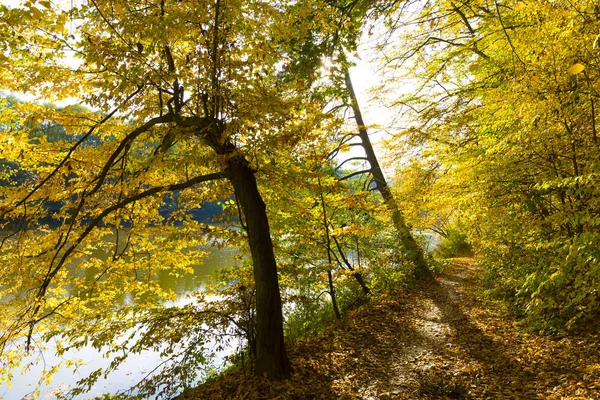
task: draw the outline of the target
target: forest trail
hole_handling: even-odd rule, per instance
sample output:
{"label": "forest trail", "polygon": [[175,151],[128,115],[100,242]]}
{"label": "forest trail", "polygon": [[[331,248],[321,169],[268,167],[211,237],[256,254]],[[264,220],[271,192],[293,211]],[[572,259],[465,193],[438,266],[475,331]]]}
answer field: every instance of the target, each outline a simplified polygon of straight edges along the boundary
{"label": "forest trail", "polygon": [[423,282],[413,290],[401,292],[369,303],[336,322],[323,336],[306,340],[293,346],[290,356],[295,373],[293,380],[272,384],[259,379],[243,378],[238,371],[188,394],[182,398],[301,399],[310,398],[335,399],[600,399],[600,352],[598,335],[549,337],[526,333],[518,329],[516,321],[499,315],[493,306],[482,301],[479,270],[471,259],[455,259],[447,270],[433,281]]}
{"label": "forest trail", "polygon": [[552,337],[529,334],[517,329],[516,321],[501,317],[480,300],[481,287],[479,271],[471,259],[455,259],[449,268],[433,282],[425,282],[405,296],[374,305],[373,311],[355,321],[363,328],[347,335],[343,340],[360,358],[343,386],[351,386],[355,398],[368,399],[409,399],[450,398],[497,399],[600,399],[600,350],[598,346],[598,336],[574,337]]}

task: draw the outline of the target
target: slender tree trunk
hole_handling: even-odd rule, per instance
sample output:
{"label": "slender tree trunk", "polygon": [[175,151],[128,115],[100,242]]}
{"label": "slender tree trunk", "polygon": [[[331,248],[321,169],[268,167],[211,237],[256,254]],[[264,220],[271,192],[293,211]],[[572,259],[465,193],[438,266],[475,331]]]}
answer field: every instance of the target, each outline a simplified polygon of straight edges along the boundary
{"label": "slender tree trunk", "polygon": [[333,309],[336,319],[341,319],[341,314],[338,307],[335,289],[333,282],[332,272],[333,271],[329,270],[327,271],[328,279],[329,291],[332,302]]}
{"label": "slender tree trunk", "polygon": [[[352,274],[361,287],[365,294],[370,295],[371,291],[365,282],[363,278],[361,273],[356,271],[345,255],[345,254],[336,236],[333,236],[333,238],[341,258],[343,262],[348,270],[352,271]],[[338,262],[341,264],[338,258]]]}
{"label": "slender tree trunk", "polygon": [[370,295],[371,293],[371,291],[369,287],[365,283],[361,273],[357,272],[355,272],[352,274],[361,287],[362,290],[364,294]]}
{"label": "slender tree trunk", "polygon": [[351,104],[355,117],[358,126],[359,134],[367,159],[370,165],[370,171],[373,176],[377,189],[380,193],[386,205],[392,213],[392,216],[400,241],[405,249],[407,258],[414,264],[414,273],[417,278],[427,278],[432,276],[425,259],[423,251],[416,242],[409,229],[388,185],[375,153],[366,129],[354,90],[348,68],[344,70],[346,86],[350,94]]}
{"label": "slender tree trunk", "polygon": [[255,176],[246,159],[239,156],[233,156],[227,161],[226,175],[232,184],[244,215],[253,263],[254,276],[256,288],[256,374],[261,375],[266,374],[268,378],[276,380],[288,378],[290,374],[290,366],[284,343],[282,307],[276,265],[266,211],[266,206],[259,192]]}
{"label": "slender tree trunk", "polygon": [[341,319],[341,315],[338,307],[331,269],[332,263],[330,240],[329,230],[328,228],[329,226],[327,218],[324,195],[322,189],[320,177],[318,177],[318,181],[319,189],[321,190],[320,195],[323,217],[323,224],[326,241],[328,260],[328,266],[329,268],[327,272],[328,277],[329,291],[332,303],[334,314],[337,319]]}

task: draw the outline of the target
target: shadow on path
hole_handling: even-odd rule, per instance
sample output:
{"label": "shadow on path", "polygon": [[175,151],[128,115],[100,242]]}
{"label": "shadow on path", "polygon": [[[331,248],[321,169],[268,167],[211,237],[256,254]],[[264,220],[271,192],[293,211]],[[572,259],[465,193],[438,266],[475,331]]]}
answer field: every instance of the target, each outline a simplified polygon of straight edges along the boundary
{"label": "shadow on path", "polygon": [[233,373],[189,392],[189,399],[219,398],[224,399],[349,399],[380,400],[399,399],[408,400],[431,399],[520,399],[525,400],[600,399],[600,335],[553,338],[524,333],[516,329],[513,320],[499,316],[496,310],[483,304],[476,296],[481,293],[477,270],[472,260],[457,260],[436,280],[421,282],[414,290],[398,292],[389,296],[374,297],[373,301],[333,323],[323,334],[308,338],[297,344],[290,353],[295,373],[290,381],[273,382]]}
{"label": "shadow on path", "polygon": [[[423,283],[418,291],[423,298],[431,300],[434,306],[439,312],[441,322],[449,325],[451,333],[445,337],[446,341],[443,350],[437,349],[442,357],[461,363],[472,362],[474,371],[469,371],[472,375],[468,386],[481,385],[480,390],[492,397],[523,399],[533,399],[537,397],[536,379],[535,375],[525,370],[523,365],[518,358],[504,342],[494,338],[482,329],[481,322],[477,324],[474,320],[472,314],[472,308],[477,306],[477,302],[467,288],[476,284],[475,272],[470,264],[462,263],[456,263],[434,282]],[[462,356],[466,356],[466,360],[461,360]],[[466,393],[472,388],[465,388]]]}

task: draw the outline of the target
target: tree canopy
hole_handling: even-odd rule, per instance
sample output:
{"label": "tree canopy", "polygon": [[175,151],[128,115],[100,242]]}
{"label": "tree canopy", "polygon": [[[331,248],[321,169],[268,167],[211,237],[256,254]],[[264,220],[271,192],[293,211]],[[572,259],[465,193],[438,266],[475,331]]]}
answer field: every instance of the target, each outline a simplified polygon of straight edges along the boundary
{"label": "tree canopy", "polygon": [[598,23],[597,5],[592,2],[519,2],[507,4],[501,2],[471,1],[467,2],[404,3],[401,21],[393,21],[394,38],[382,46],[393,51],[386,53],[385,67],[390,72],[405,69],[416,81],[415,90],[402,98],[387,97],[401,113],[414,122],[396,137],[418,151],[412,162],[398,170],[399,189],[416,225],[440,231],[460,223],[486,264],[490,286],[538,324],[545,321],[555,328],[566,323],[570,328],[597,315],[598,272],[598,141],[596,129],[597,37],[594,28]]}
{"label": "tree canopy", "polygon": [[[211,356],[206,343],[241,336],[254,373],[278,380],[291,376],[283,334],[309,334],[326,318],[340,318],[348,308],[415,276],[430,276],[431,258],[423,252],[417,232],[438,235],[440,256],[473,251],[483,264],[491,294],[505,299],[516,311],[542,330],[574,329],[597,316],[599,299],[598,170],[600,150],[595,119],[598,64],[598,6],[592,1],[396,1],[234,0],[154,1],[92,0],[81,5],[29,0],[16,7],[0,5],[0,90],[31,95],[41,101],[21,101],[7,94],[0,104],[0,297],[5,311],[0,318],[0,381],[7,381],[32,349],[54,339],[59,354],[91,344],[112,359],[110,366],[83,378],[66,397],[88,391],[99,377],[115,370],[131,354],[155,347],[166,360],[154,373],[120,396],[171,395],[193,384]],[[350,59],[368,39],[383,82],[373,95],[403,127],[386,127],[391,134],[382,145],[393,162],[377,158],[350,78]],[[239,247],[241,265],[221,272],[214,284],[193,293],[187,305],[173,307],[174,293],[158,284],[160,274],[180,275],[201,261],[204,243]],[[198,219],[197,209],[215,203],[222,204],[213,224]],[[343,156],[354,146],[363,148],[364,156]],[[41,379],[51,380],[52,368]]]}
{"label": "tree canopy", "polygon": [[[339,188],[331,190],[331,174],[320,170],[328,161],[344,123],[337,113],[325,111],[347,96],[332,77],[336,74],[320,68],[323,57],[355,43],[358,3],[344,5],[315,2],[267,2],[218,0],[193,2],[100,1],[64,8],[52,2],[25,2],[19,7],[1,6],[3,57],[2,89],[33,94],[42,99],[86,105],[60,107],[32,102],[6,102],[1,111],[3,176],[1,219],[3,232],[1,256],[4,280],[1,295],[7,311],[2,317],[3,379],[7,379],[33,345],[55,338],[59,354],[91,344],[114,359],[107,371],[99,370],[81,380],[71,395],[90,389],[101,374],[115,370],[128,354],[159,346],[166,359],[161,372],[142,381],[128,393],[143,395],[157,391],[166,395],[195,382],[207,338],[238,329],[246,337],[256,373],[280,380],[290,374],[283,338],[283,319],[280,284],[286,269],[278,272],[275,249],[284,265],[293,226],[283,225],[275,235],[270,229],[269,218],[278,225],[280,209],[266,206],[277,203],[296,181],[309,180],[307,199],[320,199],[326,236],[337,227],[327,215],[328,191],[343,188],[341,176],[333,174]],[[252,273],[237,271],[216,289],[227,302],[204,301],[205,292],[196,292],[194,304],[182,308],[166,306],[174,294],[160,287],[155,278],[162,273],[176,275],[187,270],[203,256],[198,246],[214,237],[247,248]],[[364,292],[369,292],[356,264],[345,254],[360,245],[345,243],[354,236],[337,232],[326,245],[329,294],[336,303],[332,271],[351,271]],[[192,210],[213,201],[225,201],[224,216],[238,222],[239,230],[195,221]],[[305,274],[323,262],[318,259],[298,263],[290,274]],[[307,245],[323,245],[322,234],[306,233]],[[164,202],[177,205],[166,217],[160,210]],[[318,280],[306,293],[320,290]],[[286,289],[297,294],[297,285]],[[50,379],[53,368],[42,379]]]}

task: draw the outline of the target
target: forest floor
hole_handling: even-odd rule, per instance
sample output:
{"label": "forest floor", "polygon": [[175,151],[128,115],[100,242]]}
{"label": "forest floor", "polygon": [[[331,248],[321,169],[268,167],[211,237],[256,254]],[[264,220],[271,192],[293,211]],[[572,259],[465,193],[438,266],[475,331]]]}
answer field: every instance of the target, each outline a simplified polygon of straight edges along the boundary
{"label": "forest floor", "polygon": [[290,357],[295,376],[290,380],[272,384],[263,379],[253,378],[239,370],[230,372],[210,383],[184,393],[180,399],[464,399],[600,399],[600,337],[597,332],[577,335],[542,336],[519,329],[517,321],[501,313],[496,306],[483,298],[479,270],[471,259],[455,259],[449,268],[434,281],[424,282],[411,290],[375,299],[332,324],[321,336],[308,339],[291,346]]}

